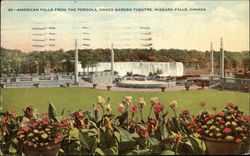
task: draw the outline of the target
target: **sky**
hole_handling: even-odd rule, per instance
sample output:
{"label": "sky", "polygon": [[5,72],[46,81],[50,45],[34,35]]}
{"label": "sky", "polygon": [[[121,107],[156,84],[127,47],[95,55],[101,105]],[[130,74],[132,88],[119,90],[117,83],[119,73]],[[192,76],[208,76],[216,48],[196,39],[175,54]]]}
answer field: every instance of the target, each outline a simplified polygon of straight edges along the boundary
{"label": "sky", "polygon": [[[67,50],[74,49],[75,40],[77,40],[79,49],[92,48],[110,48],[113,42],[114,48],[146,48],[142,45],[152,44],[153,49],[195,49],[201,51],[210,50],[210,44],[212,41],[214,50],[219,50],[221,36],[223,39],[224,49],[230,51],[242,51],[249,50],[249,0],[233,1],[222,1],[218,0],[214,1],[78,1],[14,1],[6,0],[1,2],[1,47],[12,49],[19,49],[26,52],[45,50],[51,50],[62,49]],[[26,8],[32,9],[37,8],[39,11],[18,11],[16,10]],[[173,11],[155,11],[156,8],[173,9]],[[125,8],[132,9],[133,11],[114,11],[121,8]],[[191,11],[192,8],[202,8],[202,11]],[[88,10],[95,9],[98,11],[80,11],[77,9],[86,9]],[[45,30],[32,30],[32,28],[45,28]],[[113,9],[113,11],[101,11],[101,9]],[[35,47],[31,45],[46,45],[43,47]],[[56,11],[57,8],[66,9],[61,11]],[[76,11],[71,11],[67,9],[74,9],[75,7]],[[154,11],[144,11],[150,8]],[[141,9],[141,11],[135,11],[133,9]],[[55,27],[55,29],[48,29],[48,27]],[[145,27],[150,29],[142,29],[139,27]],[[180,11],[185,8],[189,11]],[[150,35],[143,35],[150,32]],[[43,34],[39,36],[33,34]],[[142,40],[152,38],[152,40]],[[40,11],[41,9],[48,11]]]}

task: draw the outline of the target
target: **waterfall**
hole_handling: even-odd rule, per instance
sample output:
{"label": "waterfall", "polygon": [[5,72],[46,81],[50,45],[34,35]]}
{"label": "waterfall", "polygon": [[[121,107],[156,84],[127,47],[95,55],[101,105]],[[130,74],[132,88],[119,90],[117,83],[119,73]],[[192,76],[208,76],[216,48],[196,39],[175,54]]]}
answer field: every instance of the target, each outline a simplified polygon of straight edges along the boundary
{"label": "waterfall", "polygon": [[[158,71],[156,70],[161,70],[162,72],[161,76],[182,76],[184,71],[184,67],[182,62],[115,62],[114,65],[114,71],[117,71],[119,76],[124,76],[128,73],[126,72],[133,72],[133,74],[138,74],[148,76],[151,71],[153,73]],[[96,64],[97,72],[101,72],[105,70],[111,70],[110,62],[100,62]]]}

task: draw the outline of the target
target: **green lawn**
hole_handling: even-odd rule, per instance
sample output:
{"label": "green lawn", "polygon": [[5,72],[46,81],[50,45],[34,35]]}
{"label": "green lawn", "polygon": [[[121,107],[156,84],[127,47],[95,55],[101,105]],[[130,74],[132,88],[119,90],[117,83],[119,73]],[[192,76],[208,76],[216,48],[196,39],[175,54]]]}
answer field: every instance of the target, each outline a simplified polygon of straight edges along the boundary
{"label": "green lawn", "polygon": [[206,102],[206,109],[211,110],[211,106],[217,106],[218,110],[220,110],[225,106],[227,102],[232,102],[238,105],[240,109],[246,114],[249,114],[249,94],[247,93],[230,91],[208,90],[183,91],[175,92],[120,92],[99,90],[88,88],[75,88],[70,88],[14,88],[7,88],[1,89],[1,106],[3,107],[3,111],[14,109],[16,109],[18,114],[22,113],[22,109],[27,106],[31,105],[36,108],[41,112],[47,111],[49,101],[52,102],[57,108],[59,110],[65,109],[65,111],[73,111],[79,109],[85,110],[89,110],[93,108],[93,104],[97,101],[97,96],[101,95],[106,98],[110,97],[110,103],[113,109],[114,114],[118,114],[117,107],[121,101],[124,96],[133,96],[133,102],[136,102],[139,97],[144,97],[147,103],[144,113],[145,117],[149,112],[150,104],[149,99],[152,97],[158,97],[161,103],[165,105],[165,110],[171,111],[168,105],[170,101],[175,100],[178,102],[177,110],[180,111],[184,109],[189,109],[192,113],[196,114],[202,109],[199,105],[200,102]]}

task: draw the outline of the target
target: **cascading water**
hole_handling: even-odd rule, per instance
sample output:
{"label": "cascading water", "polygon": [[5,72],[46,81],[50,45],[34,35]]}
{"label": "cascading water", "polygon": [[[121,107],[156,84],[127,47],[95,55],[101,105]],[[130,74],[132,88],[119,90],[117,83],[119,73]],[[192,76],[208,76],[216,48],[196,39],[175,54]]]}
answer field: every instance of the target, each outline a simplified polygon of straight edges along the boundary
{"label": "cascading water", "polygon": [[[182,76],[184,71],[183,63],[181,62],[115,62],[114,65],[114,71],[117,71],[119,76],[124,76],[128,73],[126,72],[131,72],[134,74],[138,74],[148,76],[150,72],[153,73],[157,72],[157,70],[161,71],[161,76]],[[96,72],[101,72],[107,70],[111,70],[111,63],[109,62],[100,62],[96,64],[96,69],[93,71],[90,70],[90,72]],[[87,68],[84,68],[84,71],[87,72]]]}

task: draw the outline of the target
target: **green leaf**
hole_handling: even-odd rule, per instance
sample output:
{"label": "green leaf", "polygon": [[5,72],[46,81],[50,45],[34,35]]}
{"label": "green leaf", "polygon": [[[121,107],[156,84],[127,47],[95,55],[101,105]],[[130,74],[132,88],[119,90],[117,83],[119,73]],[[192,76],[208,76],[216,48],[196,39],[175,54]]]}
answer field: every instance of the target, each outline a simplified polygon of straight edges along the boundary
{"label": "green leaf", "polygon": [[121,115],[119,119],[120,124],[123,125],[124,125],[124,121],[126,121],[128,117],[128,111],[127,111]]}
{"label": "green leaf", "polygon": [[170,150],[166,150],[160,153],[162,154],[159,155],[175,155],[175,152]]}
{"label": "green leaf", "polygon": [[118,147],[117,146],[113,146],[109,148],[106,148],[104,151],[105,155],[118,155]]}
{"label": "green leaf", "polygon": [[121,140],[121,136],[119,132],[115,131],[114,134],[118,142],[122,141]]}
{"label": "green leaf", "polygon": [[58,116],[58,113],[55,106],[50,102],[49,101],[49,106],[48,111],[49,117],[57,121],[59,120],[55,118]]}
{"label": "green leaf", "polygon": [[80,132],[79,138],[81,143],[86,149],[91,151],[93,148],[94,146],[95,148],[96,142],[95,138],[88,136],[88,133],[82,132],[80,129],[79,133]]}
{"label": "green leaf", "polygon": [[9,152],[12,153],[16,153],[17,151],[13,146],[13,144],[10,144],[9,148]]}
{"label": "green leaf", "polygon": [[189,139],[194,150],[195,154],[203,154],[203,152],[202,147],[201,147],[196,139],[190,136],[188,136]]}
{"label": "green leaf", "polygon": [[63,116],[64,112],[64,108],[61,113],[61,116]]}
{"label": "green leaf", "polygon": [[98,155],[105,155],[105,154],[101,148],[96,148],[95,150],[95,154]]}
{"label": "green leaf", "polygon": [[156,138],[148,137],[148,140],[151,145],[152,146],[156,146],[160,144],[160,140],[159,142]]}
{"label": "green leaf", "polygon": [[133,137],[137,135],[133,134],[131,134],[126,130],[120,127],[116,127],[116,128],[120,133],[121,137],[121,141],[129,141],[133,140]]}

